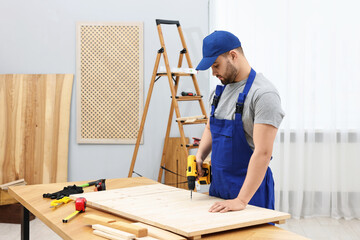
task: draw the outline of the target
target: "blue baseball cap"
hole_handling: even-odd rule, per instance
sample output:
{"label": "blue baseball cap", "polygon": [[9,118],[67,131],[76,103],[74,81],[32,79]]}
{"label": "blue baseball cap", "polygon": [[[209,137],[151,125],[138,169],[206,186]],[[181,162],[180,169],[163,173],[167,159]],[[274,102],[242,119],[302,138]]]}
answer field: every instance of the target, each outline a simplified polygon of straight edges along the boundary
{"label": "blue baseball cap", "polygon": [[215,31],[203,39],[203,48],[202,50],[203,54],[203,58],[200,62],[196,68],[196,70],[205,70],[211,67],[211,66],[215,61],[218,57],[218,56],[231,50],[237,48],[241,46],[241,42],[239,40],[235,35],[229,32],[225,31]]}

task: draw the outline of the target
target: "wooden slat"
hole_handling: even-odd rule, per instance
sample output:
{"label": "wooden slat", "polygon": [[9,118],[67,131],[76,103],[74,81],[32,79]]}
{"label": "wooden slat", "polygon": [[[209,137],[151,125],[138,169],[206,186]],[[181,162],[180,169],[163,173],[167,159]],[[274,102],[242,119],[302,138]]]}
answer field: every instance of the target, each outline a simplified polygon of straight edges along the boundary
{"label": "wooden slat", "polygon": [[116,240],[127,240],[121,237],[115,236],[108,233],[103,232],[98,230],[93,230],[93,232],[94,234],[102,237],[107,239]]}
{"label": "wooden slat", "polygon": [[94,230],[98,230],[115,236],[122,238],[120,239],[125,239],[132,240],[136,238],[135,234],[133,234],[123,231],[109,227],[99,224],[96,224],[92,225],[92,227]]}
{"label": "wooden slat", "polygon": [[189,144],[188,144],[185,146],[189,149],[194,149],[199,148],[199,145]]}
{"label": "wooden slat", "polygon": [[8,191],[5,191],[0,189],[0,205],[6,205],[10,204],[17,203],[17,202],[14,198],[9,195]]}
{"label": "wooden slat", "polygon": [[73,74],[6,74],[0,76],[0,183],[5,183],[24,178],[28,184],[49,183],[53,182],[66,181],[67,177],[68,148],[69,134],[70,107],[73,79]]}
{"label": "wooden slat", "polygon": [[84,221],[85,223],[90,225],[99,224],[116,229],[134,234],[138,237],[142,237],[147,236],[148,232],[147,229],[139,226],[133,225],[129,223],[122,221],[118,221],[112,218],[107,218],[99,216],[92,214],[88,214],[84,216]]}
{"label": "wooden slat", "polygon": [[208,120],[206,119],[198,119],[192,122],[180,121],[176,120],[177,122],[181,122],[182,125],[186,125],[197,124],[206,124]]}
{"label": "wooden slat", "polygon": [[26,185],[26,183],[24,179],[21,179],[14,181],[0,185],[0,189],[5,190],[7,191],[9,186],[15,186],[22,185]]}
{"label": "wooden slat", "polygon": [[177,101],[198,101],[202,100],[202,96],[178,96],[176,97]]}
{"label": "wooden slat", "polygon": [[[191,76],[195,74],[187,73],[176,73],[172,72],[171,75],[174,76]],[[158,73],[155,75],[160,76],[167,76],[167,73]]]}
{"label": "wooden slat", "polygon": [[191,201],[190,196],[190,192],[186,190],[158,184],[145,186],[82,194],[75,197],[86,197],[88,206],[106,211],[137,221],[145,222],[145,223],[168,230],[186,237],[195,237],[206,234],[261,224],[270,222],[281,221],[290,218],[289,214],[248,205],[245,210],[225,213],[211,213],[207,211],[214,203],[221,199],[202,194],[193,191],[193,197]]}
{"label": "wooden slat", "polygon": [[185,238],[165,230],[146,224],[138,222],[134,223],[131,223],[138,226],[144,227],[148,229],[148,235],[157,239],[162,240],[185,240]]}

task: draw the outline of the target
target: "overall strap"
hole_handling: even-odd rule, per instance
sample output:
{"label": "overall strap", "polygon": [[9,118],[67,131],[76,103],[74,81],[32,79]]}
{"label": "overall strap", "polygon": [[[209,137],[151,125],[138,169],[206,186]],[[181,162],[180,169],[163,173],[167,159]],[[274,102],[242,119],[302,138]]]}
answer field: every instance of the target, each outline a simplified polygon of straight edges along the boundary
{"label": "overall strap", "polygon": [[220,98],[221,95],[224,90],[225,86],[219,85],[217,85],[216,88],[212,104],[211,109],[211,116],[214,116],[215,109],[216,109],[219,102]]}
{"label": "overall strap", "polygon": [[246,97],[254,81],[256,74],[256,73],[251,67],[251,71],[250,73],[247,81],[243,91],[244,92],[240,93],[236,104],[236,109],[235,113],[236,115],[240,114],[242,115],[243,108]]}

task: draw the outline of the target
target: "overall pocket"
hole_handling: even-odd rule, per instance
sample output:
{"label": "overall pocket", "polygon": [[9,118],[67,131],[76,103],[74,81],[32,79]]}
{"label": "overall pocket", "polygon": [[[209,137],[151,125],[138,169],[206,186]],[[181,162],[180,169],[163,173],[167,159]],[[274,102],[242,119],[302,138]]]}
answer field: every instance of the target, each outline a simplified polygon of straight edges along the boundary
{"label": "overall pocket", "polygon": [[231,168],[233,163],[233,126],[231,121],[225,122],[227,120],[223,120],[220,122],[210,124],[211,133],[212,137],[212,151],[211,162],[214,167]]}

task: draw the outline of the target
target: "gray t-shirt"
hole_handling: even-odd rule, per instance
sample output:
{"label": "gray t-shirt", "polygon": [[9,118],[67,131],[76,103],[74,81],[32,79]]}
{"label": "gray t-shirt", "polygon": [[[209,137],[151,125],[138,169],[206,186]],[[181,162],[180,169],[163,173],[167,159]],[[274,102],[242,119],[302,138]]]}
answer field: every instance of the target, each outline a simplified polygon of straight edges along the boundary
{"label": "gray t-shirt", "polygon": [[[243,111],[242,119],[244,127],[245,135],[250,147],[254,150],[253,133],[254,124],[258,123],[271,125],[279,129],[279,127],[285,114],[281,106],[281,100],[278,92],[272,83],[267,79],[261,73],[257,73],[255,79],[245,100]],[[247,79],[246,79],[239,82],[227,84],[220,98],[220,100],[214,114],[216,119],[222,119],[235,120],[235,113],[236,103],[240,92],[242,92],[245,86]],[[215,91],[214,89],[209,99],[211,105]]]}

